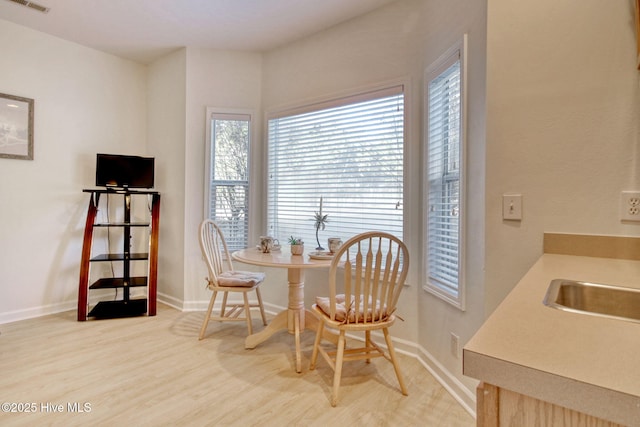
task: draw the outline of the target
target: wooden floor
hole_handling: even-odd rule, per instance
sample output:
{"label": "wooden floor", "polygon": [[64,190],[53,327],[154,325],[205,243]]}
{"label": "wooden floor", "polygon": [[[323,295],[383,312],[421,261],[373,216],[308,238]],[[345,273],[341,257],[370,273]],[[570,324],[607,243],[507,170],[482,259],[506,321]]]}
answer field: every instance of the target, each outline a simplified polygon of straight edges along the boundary
{"label": "wooden floor", "polygon": [[[368,365],[364,362],[351,362],[345,366],[338,406],[332,409],[329,402],[332,371],[321,359],[315,371],[307,370],[313,342],[313,332],[303,333],[303,373],[294,373],[293,337],[284,331],[252,350],[245,350],[243,344],[247,329],[244,323],[210,323],[208,336],[200,342],[197,337],[204,314],[200,312],[181,312],[159,304],[157,316],[82,322],[76,322],[76,311],[0,325],[0,400],[3,404],[0,420],[1,426],[69,426],[80,425],[103,426],[151,426],[172,425],[217,426],[249,425],[272,426],[474,426],[474,420],[431,376],[414,358],[399,355],[410,396],[401,396],[391,364],[382,359],[375,359]],[[254,321],[255,329],[261,327],[260,322]],[[6,412],[9,408],[23,413]]]}

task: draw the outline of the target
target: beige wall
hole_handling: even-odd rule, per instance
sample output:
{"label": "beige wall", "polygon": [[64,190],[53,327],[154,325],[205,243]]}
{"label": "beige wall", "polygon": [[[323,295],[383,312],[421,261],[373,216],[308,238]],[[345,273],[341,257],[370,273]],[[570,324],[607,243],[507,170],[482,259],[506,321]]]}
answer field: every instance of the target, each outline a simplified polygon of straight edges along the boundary
{"label": "beige wall", "polygon": [[[96,151],[154,155],[157,159],[157,186],[162,195],[160,289],[162,300],[185,309],[203,309],[209,296],[203,288],[204,266],[200,259],[195,232],[203,214],[205,107],[257,110],[260,123],[254,154],[264,160],[263,112],[392,82],[407,83],[408,128],[405,185],[406,239],[412,253],[412,269],[400,310],[405,320],[393,328],[405,351],[413,351],[467,406],[472,406],[474,381],[461,375],[461,359],[450,354],[450,333],[466,342],[541,253],[543,231],[639,236],[640,225],[619,223],[618,198],[621,190],[640,189],[639,94],[631,0],[564,2],[551,1],[515,2],[504,0],[401,0],[379,10],[265,54],[181,49],[145,67],[8,23],[0,20],[0,91],[36,99],[35,161],[0,160],[0,239],[0,322],[74,308],[86,200],[80,189],[92,186]],[[465,33],[469,33],[468,129],[467,309],[463,312],[422,290],[422,91],[424,70]],[[516,191],[524,195],[524,220],[518,224],[501,220],[501,194]],[[284,271],[272,270],[263,292],[270,308],[286,306]],[[322,274],[314,272],[307,274],[307,304],[322,291]],[[252,165],[254,189],[260,189],[261,164]],[[259,211],[252,219],[252,234],[258,235],[263,225]],[[263,205],[262,191],[254,191],[251,201],[255,207]]]}
{"label": "beige wall", "polygon": [[[639,74],[636,68],[633,2],[627,0],[566,2],[548,0],[521,2],[490,0],[488,9],[487,84],[487,144],[486,245],[487,261],[485,309],[489,314],[541,253],[543,232],[559,232],[639,236],[640,224],[622,224],[618,217],[619,193],[623,190],[640,189],[639,94]],[[501,195],[506,192],[522,192],[524,199],[524,220],[520,223],[501,221]]]}
{"label": "beige wall", "polygon": [[[185,272],[184,277],[184,307],[188,309],[195,308],[205,309],[211,294],[205,287],[206,269],[202,259],[197,238],[198,227],[204,216],[204,209],[206,108],[239,109],[255,111],[256,129],[260,129],[261,118],[260,114],[262,58],[261,54],[187,48],[186,78],[187,94],[186,117],[187,129],[184,147],[185,151],[185,186],[183,190],[185,197],[184,213],[185,217],[183,228],[185,246],[184,261]],[[260,133],[253,135],[254,149],[261,139]],[[252,206],[257,206],[256,197],[259,191],[253,191]],[[254,180],[259,179],[259,174],[251,172]],[[259,185],[255,185],[253,189],[259,189]],[[255,235],[261,233],[256,230]]]}
{"label": "beige wall", "polygon": [[185,292],[184,283],[184,257],[185,248],[184,233],[185,208],[187,197],[185,190],[185,150],[187,90],[186,85],[186,49],[181,49],[165,56],[148,67],[147,80],[148,93],[147,98],[147,119],[149,154],[156,158],[156,178],[155,187],[161,194],[158,275],[158,299],[177,307],[182,307]]}
{"label": "beige wall", "polygon": [[34,161],[0,159],[0,323],[76,308],[80,255],[87,206],[89,198],[81,189],[95,186],[95,161],[97,152],[114,152],[139,155],[146,153],[146,74],[143,66],[4,21],[0,20],[0,92],[35,99]]}
{"label": "beige wall", "polygon": [[[404,349],[418,354],[425,363],[464,400],[467,405],[472,406],[474,381],[461,376],[461,359],[450,355],[450,332],[460,335],[461,340],[468,339],[484,320],[483,291],[484,146],[485,26],[485,2],[480,0],[437,2],[416,0],[398,2],[367,15],[265,54],[263,107],[266,111],[343,94],[390,82],[401,81],[407,84],[406,105],[409,126],[406,137],[405,202],[405,240],[412,254],[409,286],[404,292],[399,311],[405,320],[394,325],[393,336],[405,343]],[[462,39],[464,32],[469,34],[469,138],[470,187],[469,198],[468,289],[467,311],[463,312],[425,292],[422,288],[422,159],[422,108],[423,76],[425,69],[451,46]],[[323,294],[322,283],[307,282],[306,295]]]}

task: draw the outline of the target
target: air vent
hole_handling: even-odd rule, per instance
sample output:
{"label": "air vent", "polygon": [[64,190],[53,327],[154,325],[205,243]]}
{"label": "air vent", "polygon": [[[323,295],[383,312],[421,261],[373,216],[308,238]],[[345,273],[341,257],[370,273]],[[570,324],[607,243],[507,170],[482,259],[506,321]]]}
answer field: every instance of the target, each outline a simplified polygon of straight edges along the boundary
{"label": "air vent", "polygon": [[8,0],[8,1],[27,7],[43,13],[45,13],[49,12],[50,8],[41,5],[34,2],[29,1],[25,0]]}

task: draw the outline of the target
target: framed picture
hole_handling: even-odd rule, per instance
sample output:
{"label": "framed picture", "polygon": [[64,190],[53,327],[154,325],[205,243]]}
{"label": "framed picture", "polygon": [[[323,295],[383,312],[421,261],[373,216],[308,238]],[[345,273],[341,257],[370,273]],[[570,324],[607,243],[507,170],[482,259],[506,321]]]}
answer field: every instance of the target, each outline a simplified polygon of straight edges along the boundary
{"label": "framed picture", "polygon": [[5,158],[29,160],[33,160],[33,134],[34,100],[26,98],[0,93],[0,158]]}

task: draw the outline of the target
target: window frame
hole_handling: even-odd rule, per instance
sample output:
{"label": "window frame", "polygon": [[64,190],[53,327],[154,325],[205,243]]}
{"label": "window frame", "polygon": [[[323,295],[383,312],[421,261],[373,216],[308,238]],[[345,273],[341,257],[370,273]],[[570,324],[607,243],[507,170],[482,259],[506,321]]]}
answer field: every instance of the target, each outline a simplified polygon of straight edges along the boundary
{"label": "window frame", "polygon": [[[424,77],[423,102],[424,120],[423,143],[423,160],[424,164],[423,173],[423,250],[423,289],[464,312],[466,308],[466,277],[465,270],[466,220],[467,132],[467,33],[462,38],[447,50],[425,70]],[[458,183],[459,187],[458,224],[458,273],[457,296],[442,287],[430,282],[429,267],[429,170],[429,137],[430,133],[429,112],[429,84],[459,60],[460,62],[460,122],[459,135],[459,174]]]}
{"label": "window frame", "polygon": [[205,119],[206,123],[204,174],[204,194],[203,219],[210,218],[211,188],[211,184],[215,181],[212,177],[211,165],[213,144],[212,137],[212,122],[215,116],[232,120],[237,119],[242,120],[247,119],[249,126],[247,161],[246,194],[247,211],[246,216],[246,221],[247,233],[245,237],[245,241],[242,248],[229,248],[232,250],[242,249],[249,246],[249,241],[251,237],[252,230],[251,211],[252,213],[251,201],[253,189],[252,188],[252,168],[254,161],[252,158],[252,154],[254,142],[254,135],[257,135],[256,128],[256,115],[254,111],[249,109],[234,109],[226,108],[206,107],[206,115]]}

